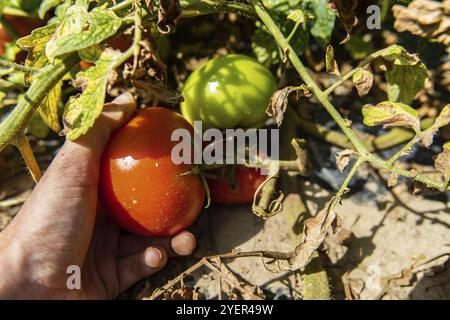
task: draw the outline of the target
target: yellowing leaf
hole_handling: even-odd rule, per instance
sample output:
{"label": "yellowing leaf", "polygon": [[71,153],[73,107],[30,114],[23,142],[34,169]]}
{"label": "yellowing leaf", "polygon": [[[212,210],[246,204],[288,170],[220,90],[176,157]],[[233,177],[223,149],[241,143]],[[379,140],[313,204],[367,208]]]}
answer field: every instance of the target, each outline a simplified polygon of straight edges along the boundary
{"label": "yellowing leaf", "polygon": [[42,119],[48,127],[58,134],[61,130],[59,119],[59,104],[61,100],[62,88],[62,81],[60,81],[51,90],[44,99],[37,110]]}
{"label": "yellowing leaf", "polygon": [[66,106],[64,116],[64,132],[69,140],[74,140],[86,133],[93,125],[97,117],[102,113],[108,81],[113,75],[117,66],[122,58],[122,54],[117,51],[109,49],[104,50],[100,47],[95,46],[85,50],[90,52],[89,56],[97,55],[96,65],[83,72],[78,73],[74,84],[83,89],[83,93],[75,97],[71,97]]}
{"label": "yellowing leaf", "polygon": [[67,11],[65,17],[58,27],[55,33],[46,46],[46,54],[50,61],[61,55],[80,50],[85,49],[96,44],[98,44],[116,34],[117,30],[122,26],[122,20],[111,11],[100,8],[102,7],[95,8],[90,12],[78,5],[72,5]]}
{"label": "yellowing leaf", "polygon": [[383,127],[389,127],[398,126],[410,128],[417,132],[420,132],[420,124],[418,112],[409,106],[401,103],[396,103],[387,101],[377,104],[376,106],[367,104],[363,106],[362,111],[364,119],[363,118],[364,125],[371,126],[383,125]]}
{"label": "yellowing leaf", "polygon": [[438,117],[436,118],[434,126],[435,126],[438,128],[445,126],[450,123],[450,104],[447,104],[441,111]]}
{"label": "yellowing leaf", "polygon": [[[38,28],[32,31],[31,35],[22,38],[17,41],[17,46],[22,49],[29,52],[25,65],[29,67],[38,69],[48,65],[49,62],[45,53],[45,48],[47,43],[55,32],[58,24],[52,24],[41,28]],[[26,73],[25,78],[25,83],[32,83],[32,73]]]}
{"label": "yellowing leaf", "polygon": [[340,76],[340,73],[338,65],[335,59],[334,52],[334,48],[330,45],[328,45],[326,49],[326,71],[330,73],[335,75]]}
{"label": "yellowing leaf", "polygon": [[355,85],[358,92],[359,96],[364,96],[369,92],[373,85],[373,76],[371,72],[367,70],[358,70],[353,76],[352,80]]}

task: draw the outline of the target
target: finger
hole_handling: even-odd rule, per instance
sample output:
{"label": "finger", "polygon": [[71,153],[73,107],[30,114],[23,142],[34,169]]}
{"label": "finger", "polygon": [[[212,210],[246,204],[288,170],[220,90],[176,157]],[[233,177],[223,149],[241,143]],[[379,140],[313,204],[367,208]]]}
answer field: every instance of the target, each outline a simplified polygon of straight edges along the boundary
{"label": "finger", "polygon": [[165,249],[169,256],[169,257],[182,256],[186,256],[192,254],[196,246],[196,239],[194,235],[188,231],[184,231],[172,238],[165,238],[161,239],[155,238],[148,238],[131,235],[122,235],[120,241],[119,256],[123,257],[141,252],[151,246],[159,246]]}
{"label": "finger", "polygon": [[118,266],[119,282],[120,292],[124,291],[137,282],[161,270],[167,264],[167,254],[163,248],[159,247],[148,247],[145,251],[131,255],[120,260]]}

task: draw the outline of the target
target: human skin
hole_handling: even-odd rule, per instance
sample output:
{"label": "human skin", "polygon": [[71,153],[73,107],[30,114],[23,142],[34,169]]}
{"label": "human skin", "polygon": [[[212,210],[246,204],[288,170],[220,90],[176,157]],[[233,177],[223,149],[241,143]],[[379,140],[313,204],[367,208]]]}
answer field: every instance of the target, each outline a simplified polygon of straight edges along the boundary
{"label": "human skin", "polygon": [[[102,153],[112,132],[124,124],[132,115],[136,108],[136,103],[130,94],[125,94],[105,106],[104,111],[88,134],[75,141],[66,141],[25,204],[7,228],[0,233],[0,299],[112,299],[138,281],[155,273],[163,268],[169,257],[179,255],[184,256],[192,253],[196,244],[195,236],[185,231],[170,239],[153,239],[123,234],[120,230],[98,206],[98,189],[99,169]],[[74,265],[81,267],[81,290],[71,290],[67,288],[68,267]]]}

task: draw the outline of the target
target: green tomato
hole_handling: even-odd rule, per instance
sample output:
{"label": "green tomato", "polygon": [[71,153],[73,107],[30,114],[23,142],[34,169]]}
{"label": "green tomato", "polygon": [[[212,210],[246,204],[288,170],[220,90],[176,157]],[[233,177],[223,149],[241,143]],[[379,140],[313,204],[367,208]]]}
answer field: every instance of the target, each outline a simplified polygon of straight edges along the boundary
{"label": "green tomato", "polygon": [[188,77],[183,90],[184,101],[181,105],[181,111],[184,117],[191,123],[195,121],[202,121],[204,129],[213,128],[224,129],[238,127],[247,128],[260,126],[267,118],[266,111],[269,101],[276,88],[276,82],[270,71],[254,59],[245,55],[231,54],[213,59],[195,71]]}

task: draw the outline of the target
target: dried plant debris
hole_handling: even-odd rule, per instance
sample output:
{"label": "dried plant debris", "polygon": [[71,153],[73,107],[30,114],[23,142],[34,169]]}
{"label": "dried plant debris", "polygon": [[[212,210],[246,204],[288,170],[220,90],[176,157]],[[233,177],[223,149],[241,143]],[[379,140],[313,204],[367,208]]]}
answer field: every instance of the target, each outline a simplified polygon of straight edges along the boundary
{"label": "dried plant debris", "polygon": [[392,9],[395,19],[394,27],[397,31],[402,32],[407,31],[419,36],[438,42],[446,46],[450,46],[450,1],[446,0],[441,2],[428,0],[414,0],[407,7],[400,5],[394,5]]}

